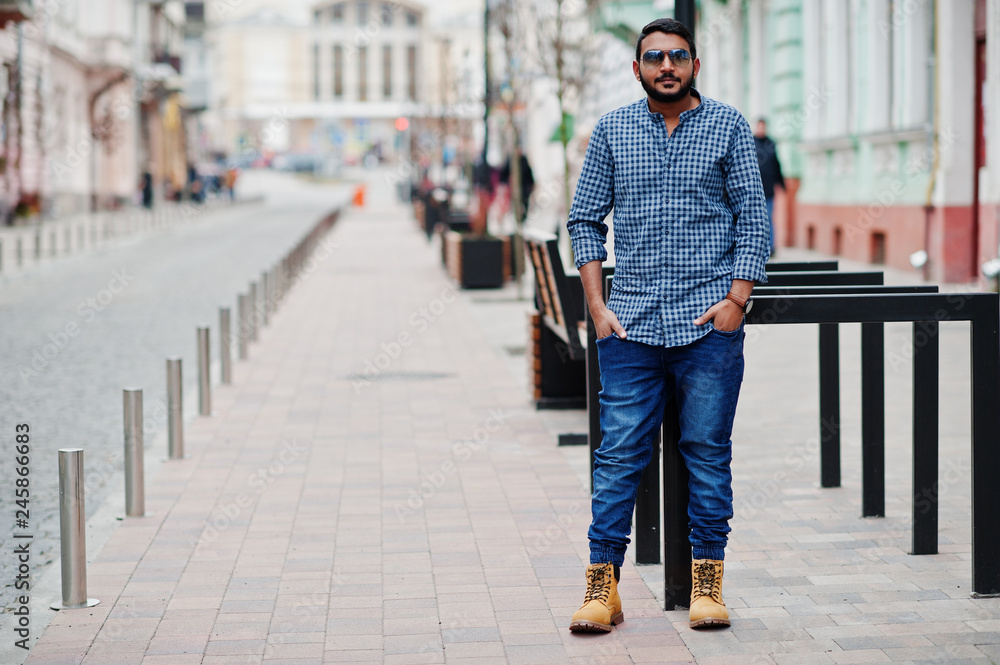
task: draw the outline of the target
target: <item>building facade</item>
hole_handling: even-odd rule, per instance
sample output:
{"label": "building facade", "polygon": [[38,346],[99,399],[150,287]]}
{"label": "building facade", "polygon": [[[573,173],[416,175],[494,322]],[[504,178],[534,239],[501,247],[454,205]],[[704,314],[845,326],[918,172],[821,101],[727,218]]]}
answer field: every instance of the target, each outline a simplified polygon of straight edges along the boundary
{"label": "building facade", "polygon": [[849,0],[759,0],[721,2],[714,0],[701,3],[697,38],[706,63],[699,85],[707,92],[739,107],[751,120],[767,116],[786,174],[792,176],[778,225],[781,245],[812,248],[844,257],[906,269],[918,269],[935,281],[964,282],[982,279],[982,264],[997,256],[1000,224],[1000,153],[996,142],[986,138],[1000,133],[1000,104],[988,101],[1000,99],[1000,8],[998,0]]}
{"label": "building facade", "polygon": [[[407,158],[429,143],[437,157],[456,155],[464,143],[472,143],[473,120],[482,116],[481,13],[466,3],[430,8],[410,1],[370,2],[355,0],[328,0],[312,5],[303,21],[291,10],[265,5],[244,13],[208,14],[208,40],[212,70],[209,121],[216,130],[214,149],[230,154],[247,152],[311,157],[322,163],[357,164],[370,154],[388,159]],[[470,135],[467,141],[442,137]],[[478,25],[470,18],[480,16]]]}
{"label": "building facade", "polygon": [[[0,86],[3,157],[0,161],[0,214],[7,223],[116,207],[132,203],[143,171],[151,172],[157,185],[167,182],[184,186],[187,141],[179,120],[185,104],[179,79],[180,61],[179,39],[184,19],[183,2],[140,3],[133,0],[62,0],[57,3],[13,3],[29,7],[17,20],[8,20],[0,30]],[[9,3],[0,3],[0,17],[6,16],[2,8]]]}

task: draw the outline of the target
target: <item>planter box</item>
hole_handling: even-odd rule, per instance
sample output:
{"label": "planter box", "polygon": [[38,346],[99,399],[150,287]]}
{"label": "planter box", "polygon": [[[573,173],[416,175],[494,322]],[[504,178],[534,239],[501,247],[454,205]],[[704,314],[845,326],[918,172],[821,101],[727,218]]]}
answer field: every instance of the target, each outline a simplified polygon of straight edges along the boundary
{"label": "planter box", "polygon": [[449,275],[461,288],[501,288],[507,272],[504,260],[504,242],[501,238],[460,234],[452,231],[445,234],[445,261]]}

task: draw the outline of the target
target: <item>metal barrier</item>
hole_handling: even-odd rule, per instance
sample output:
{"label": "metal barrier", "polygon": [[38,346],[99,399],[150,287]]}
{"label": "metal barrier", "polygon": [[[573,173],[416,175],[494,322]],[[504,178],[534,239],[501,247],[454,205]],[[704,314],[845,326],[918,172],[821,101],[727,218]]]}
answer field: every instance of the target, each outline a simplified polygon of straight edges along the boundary
{"label": "metal barrier", "polygon": [[211,416],[211,387],[210,364],[210,330],[207,326],[196,328],[198,375],[199,415],[206,416]]}
{"label": "metal barrier", "polygon": [[220,317],[220,331],[219,336],[221,371],[221,384],[232,384],[232,372],[231,368],[232,358],[231,343],[232,339],[231,326],[231,313],[229,307],[220,307],[219,313]]}
{"label": "metal barrier", "polygon": [[[912,545],[913,555],[937,552],[938,400],[939,321],[967,321],[971,322],[972,389],[972,593],[976,597],[1000,595],[1000,533],[995,526],[1000,518],[1000,484],[995,481],[1000,468],[1000,423],[995,415],[1000,412],[1000,295],[991,293],[951,294],[905,294],[756,296],[753,310],[747,316],[747,324],[842,323],[881,324],[885,322],[909,322],[913,324],[913,430]],[[676,408],[670,405],[664,415],[663,483],[665,592],[667,609],[686,606],[690,593],[690,550],[687,520],[687,472],[676,445],[679,438]],[[863,473],[866,478],[880,472],[880,450],[869,449],[863,456]]]}
{"label": "metal barrier", "polygon": [[168,422],[168,451],[170,459],[182,459],[184,455],[183,426],[182,373],[182,358],[175,357],[167,359],[167,400]]}
{"label": "metal barrier", "polygon": [[98,604],[99,600],[87,597],[85,510],[83,458],[84,449],[78,448],[58,450],[60,514],[61,577],[62,601],[50,605],[51,609],[59,610],[91,607]]}
{"label": "metal barrier", "polygon": [[123,392],[124,459],[125,467],[125,494],[126,516],[139,517],[146,516],[144,501],[144,439],[142,390],[137,388],[125,388]]}

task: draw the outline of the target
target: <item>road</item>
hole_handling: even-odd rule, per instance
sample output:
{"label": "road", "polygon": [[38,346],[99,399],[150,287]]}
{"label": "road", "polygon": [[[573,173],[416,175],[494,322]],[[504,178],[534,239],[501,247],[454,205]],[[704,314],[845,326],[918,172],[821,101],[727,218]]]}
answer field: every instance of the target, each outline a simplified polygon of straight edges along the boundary
{"label": "road", "polygon": [[[59,556],[59,535],[57,448],[85,448],[87,515],[92,515],[111,492],[124,492],[120,477],[122,443],[122,388],[143,387],[147,448],[165,424],[165,359],[170,355],[183,357],[185,396],[197,393],[195,330],[200,324],[212,327],[213,357],[217,358],[218,307],[230,305],[235,316],[236,296],[274,264],[321,218],[345,198],[347,187],[309,183],[289,175],[267,172],[246,172],[239,182],[242,195],[265,194],[265,202],[215,211],[191,221],[132,237],[110,248],[70,258],[0,280],[0,436],[0,495],[5,509],[0,522],[0,608],[10,604],[16,572],[13,531],[32,533],[32,574],[37,579]],[[15,529],[15,427],[20,423],[30,426],[30,513],[27,529]]]}

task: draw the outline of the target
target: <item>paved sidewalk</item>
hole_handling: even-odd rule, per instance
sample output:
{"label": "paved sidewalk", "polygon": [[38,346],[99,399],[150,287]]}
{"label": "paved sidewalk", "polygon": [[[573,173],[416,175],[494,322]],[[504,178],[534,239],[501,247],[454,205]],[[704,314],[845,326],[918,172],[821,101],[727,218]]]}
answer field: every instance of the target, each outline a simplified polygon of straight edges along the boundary
{"label": "paved sidewalk", "polygon": [[186,432],[187,460],[165,462],[146,484],[148,518],[126,519],[89,563],[89,595],[102,601],[96,608],[58,612],[28,658],[27,663],[166,664],[387,662],[391,663],[564,663],[694,662],[690,653],[633,567],[626,566],[622,586],[628,622],[605,637],[571,635],[565,627],[582,598],[589,501],[567,458],[474,313],[473,297],[456,293],[405,209],[390,202],[392,192],[375,184],[366,210],[345,215],[331,233],[339,247],[290,293],[246,361],[235,366],[234,385],[213,390],[213,416],[196,419]]}
{"label": "paved sidewalk", "polygon": [[[781,664],[898,662],[927,663],[1000,662],[1000,600],[970,598],[969,367],[967,324],[942,325],[940,555],[909,556],[911,403],[908,325],[886,325],[886,518],[860,519],[860,391],[858,326],[842,325],[843,488],[818,488],[816,326],[773,326],[748,329],[746,374],[734,438],[734,488],[737,502],[723,591],[734,618],[730,631],[694,632],[686,627],[686,611],[663,613],[655,597],[662,587],[661,567],[625,565],[622,584],[626,621],[608,636],[570,635],[565,626],[582,598],[589,505],[585,447],[556,448],[556,433],[586,431],[583,411],[536,412],[529,401],[523,354],[526,304],[504,291],[456,293],[405,209],[390,202],[393,194],[374,182],[369,208],[345,215],[331,233],[338,249],[293,290],[245,362],[236,364],[233,386],[214,389],[214,417],[196,419],[187,432],[188,460],[165,462],[147,485],[147,505],[154,517],[125,521],[89,565],[90,595],[102,600],[98,608],[57,613],[27,663],[410,663],[618,663]],[[911,276],[888,274],[887,283],[913,281]]]}

